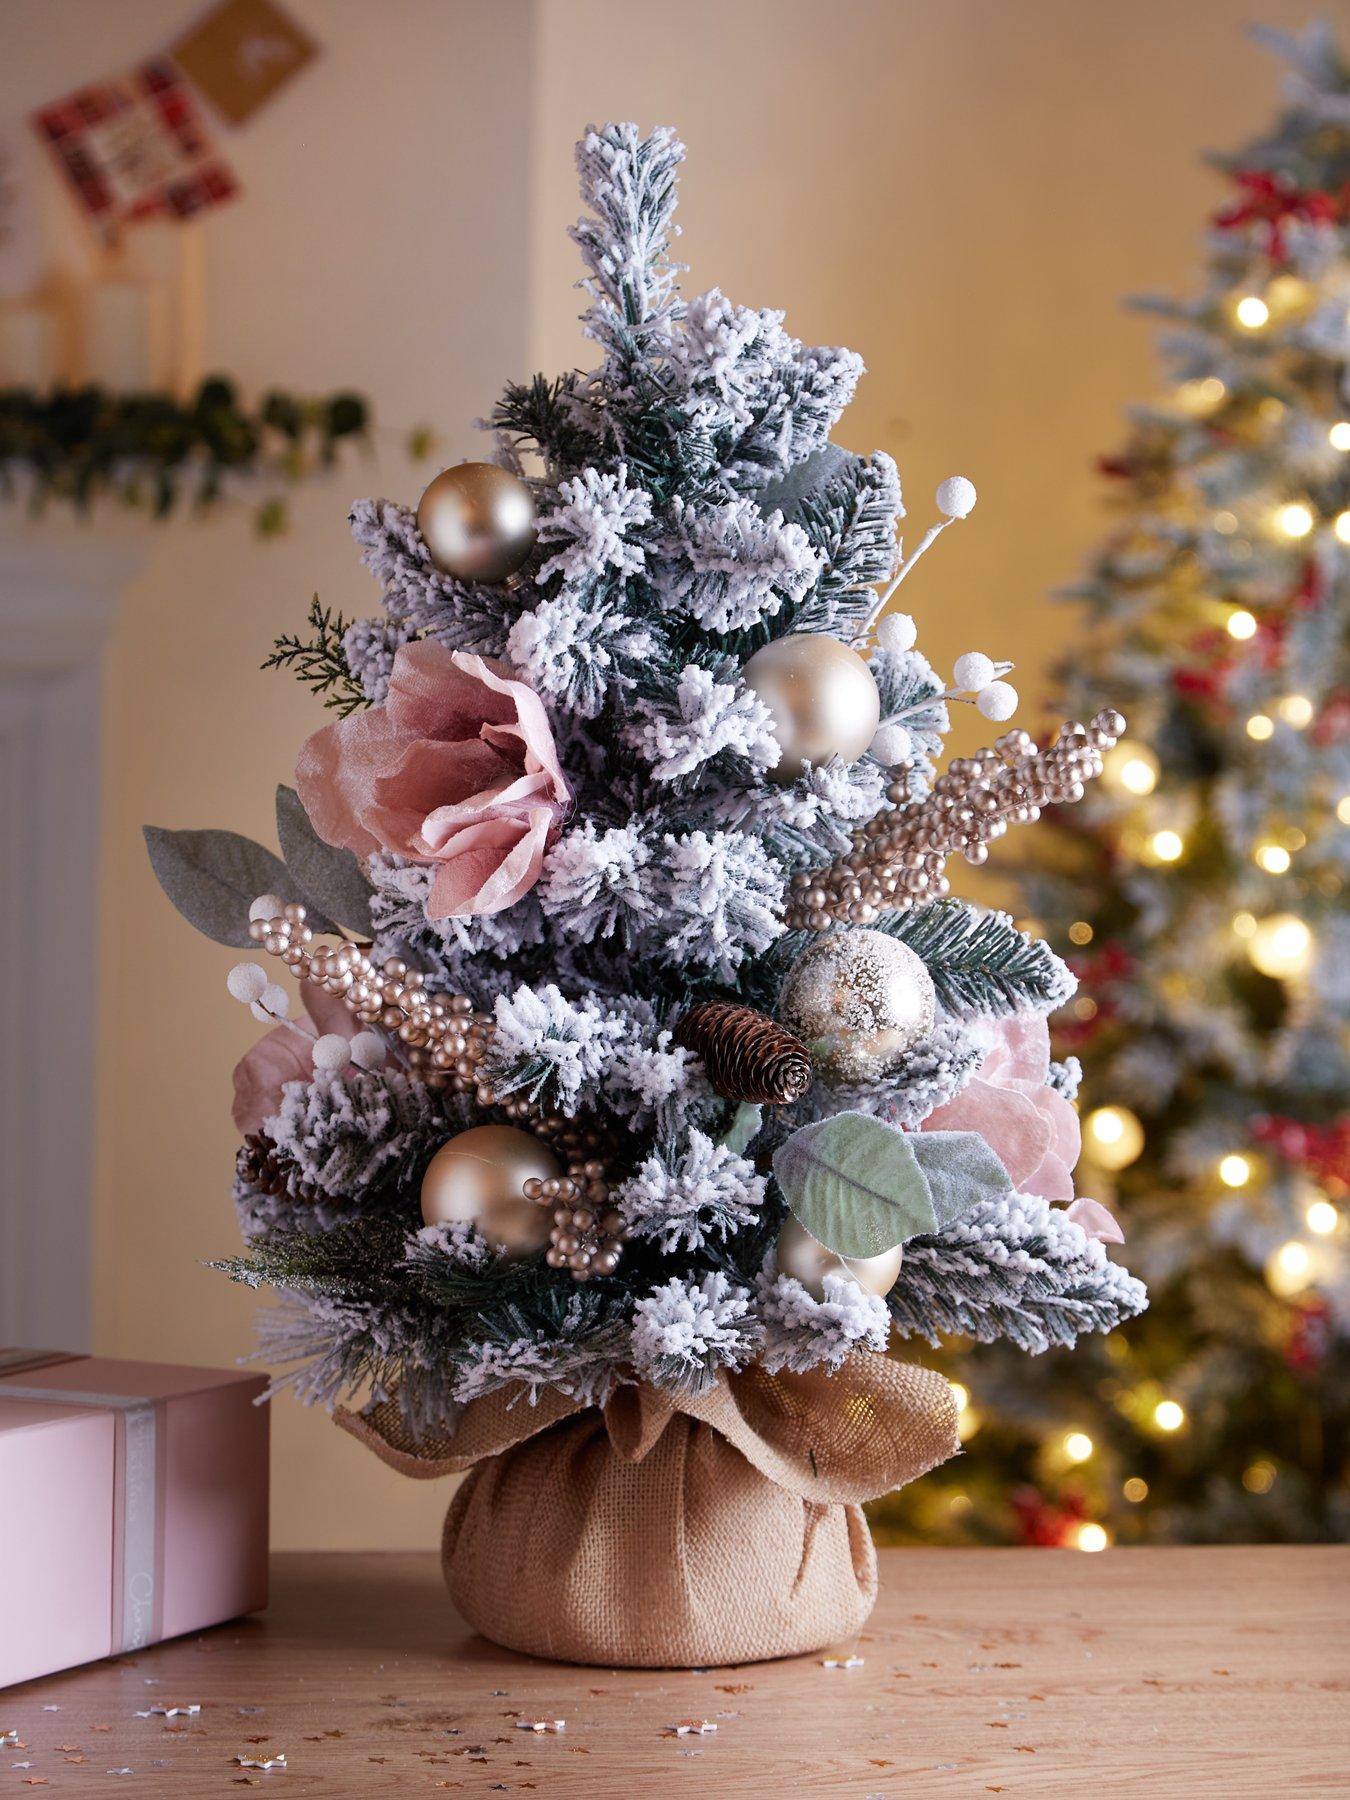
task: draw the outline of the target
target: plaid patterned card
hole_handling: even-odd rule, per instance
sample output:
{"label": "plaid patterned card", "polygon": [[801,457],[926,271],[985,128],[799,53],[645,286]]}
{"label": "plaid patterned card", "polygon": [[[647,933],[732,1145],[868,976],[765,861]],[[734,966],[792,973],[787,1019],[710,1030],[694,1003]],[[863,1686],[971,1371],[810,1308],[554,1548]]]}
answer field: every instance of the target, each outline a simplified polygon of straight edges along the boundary
{"label": "plaid patterned card", "polygon": [[186,217],[231,198],[239,190],[234,174],[212,146],[182,72],[166,57],[150,59],[121,75],[88,86],[33,115],[34,128],[55,157],[85,211],[100,224],[122,223],[155,215]]}

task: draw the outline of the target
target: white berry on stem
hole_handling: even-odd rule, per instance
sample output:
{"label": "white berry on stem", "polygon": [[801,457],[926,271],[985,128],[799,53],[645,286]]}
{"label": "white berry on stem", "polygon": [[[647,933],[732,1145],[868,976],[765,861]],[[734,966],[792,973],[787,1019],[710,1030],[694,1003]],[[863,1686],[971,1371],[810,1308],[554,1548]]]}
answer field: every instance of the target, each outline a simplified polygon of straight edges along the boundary
{"label": "white berry on stem", "polygon": [[233,966],[226,977],[227,990],[234,999],[245,1004],[251,1004],[261,999],[269,984],[267,973],[260,963],[241,962]]}
{"label": "white berry on stem", "polygon": [[896,653],[903,653],[913,648],[917,638],[917,627],[911,615],[901,612],[893,612],[885,615],[877,624],[875,634],[878,645],[884,650]]}
{"label": "white berry on stem", "polygon": [[913,752],[913,744],[910,732],[900,723],[881,724],[874,736],[870,748],[871,755],[884,766],[890,768],[909,760]]}
{"label": "white berry on stem", "polygon": [[1018,691],[1009,683],[1002,680],[996,680],[991,682],[977,694],[976,707],[986,719],[995,722],[1002,722],[1013,716],[1019,703]]}
{"label": "white berry on stem", "polygon": [[994,662],[985,654],[972,651],[958,657],[953,667],[954,685],[959,691],[978,693],[994,682],[997,672]]}
{"label": "white berry on stem", "polygon": [[284,1021],[289,1015],[290,1001],[286,990],[276,983],[269,983],[258,1000],[252,1003],[251,1010],[255,1018],[262,1022]]}
{"label": "white berry on stem", "polygon": [[386,1049],[383,1039],[376,1032],[367,1030],[357,1033],[351,1041],[350,1049],[352,1061],[359,1067],[366,1070],[374,1070],[382,1067],[386,1059]]}
{"label": "white berry on stem", "polygon": [[949,519],[965,519],[976,505],[977,493],[974,484],[964,476],[954,476],[943,480],[936,492],[936,504],[940,512]]}
{"label": "white berry on stem", "polygon": [[326,1033],[315,1039],[312,1054],[314,1067],[317,1072],[337,1074],[346,1069],[352,1060],[351,1046],[347,1037],[337,1033]]}

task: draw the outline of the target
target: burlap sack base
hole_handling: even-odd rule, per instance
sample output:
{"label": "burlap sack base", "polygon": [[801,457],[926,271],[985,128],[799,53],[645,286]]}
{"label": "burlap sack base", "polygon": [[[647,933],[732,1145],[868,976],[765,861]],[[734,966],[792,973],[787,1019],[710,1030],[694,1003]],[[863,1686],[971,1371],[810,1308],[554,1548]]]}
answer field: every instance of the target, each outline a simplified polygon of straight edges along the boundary
{"label": "burlap sack base", "polygon": [[443,1538],[443,1567],[452,1598],[467,1621],[491,1640],[525,1654],[606,1666],[685,1667],[748,1662],[811,1652],[856,1635],[876,1601],[876,1559],[860,1503],[912,1480],[957,1451],[956,1404],[945,1377],[877,1355],[856,1354],[835,1374],[770,1375],[757,1366],[719,1381],[699,1396],[673,1396],[644,1385],[620,1387],[603,1408],[585,1407],[549,1389],[533,1407],[518,1387],[471,1402],[443,1443],[413,1445],[395,1402],[337,1416],[338,1423],[398,1471],[421,1479],[473,1470],[452,1501]]}

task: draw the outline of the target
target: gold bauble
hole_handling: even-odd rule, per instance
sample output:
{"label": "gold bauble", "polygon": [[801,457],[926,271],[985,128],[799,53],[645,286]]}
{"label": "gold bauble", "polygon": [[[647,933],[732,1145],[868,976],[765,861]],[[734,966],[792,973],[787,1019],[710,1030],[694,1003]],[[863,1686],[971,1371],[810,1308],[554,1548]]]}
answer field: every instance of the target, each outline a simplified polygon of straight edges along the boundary
{"label": "gold bauble", "polygon": [[795,1279],[817,1300],[824,1299],[824,1276],[828,1273],[845,1273],[868,1293],[883,1298],[896,1283],[903,1261],[903,1251],[900,1245],[870,1258],[852,1258],[839,1255],[818,1242],[790,1213],[783,1223],[774,1252],[778,1271]]}
{"label": "gold bauble", "polygon": [[849,764],[865,754],[880,722],[880,700],[876,682],[863,657],[833,637],[816,634],[793,634],[772,641],[753,654],[743,669],[744,680],[770,710],[781,755],[769,778],[781,784],[797,779],[807,763],[818,766],[837,756]]}
{"label": "gold bauble", "polygon": [[521,567],[534,545],[536,534],[534,501],[528,485],[508,471],[489,463],[464,463],[440,473],[425,490],[417,507],[417,525],[433,563],[445,573],[459,580],[499,584]]}
{"label": "gold bauble", "polygon": [[869,1083],[880,1079],[900,1061],[910,1047],[933,1031],[936,1007],[935,986],[924,962],[910,948],[886,933],[864,928],[834,930],[815,939],[791,967],[780,990],[778,1019],[807,1043],[814,1063],[827,1080],[842,1083]]}
{"label": "gold bauble", "polygon": [[512,1127],[492,1124],[471,1128],[446,1141],[432,1158],[424,1174],[421,1189],[421,1211],[425,1224],[472,1223],[494,1248],[514,1257],[528,1257],[547,1247],[554,1221],[552,1207],[531,1201],[524,1196],[524,1184],[533,1177],[546,1181],[561,1176],[561,1167],[547,1147],[531,1134]]}

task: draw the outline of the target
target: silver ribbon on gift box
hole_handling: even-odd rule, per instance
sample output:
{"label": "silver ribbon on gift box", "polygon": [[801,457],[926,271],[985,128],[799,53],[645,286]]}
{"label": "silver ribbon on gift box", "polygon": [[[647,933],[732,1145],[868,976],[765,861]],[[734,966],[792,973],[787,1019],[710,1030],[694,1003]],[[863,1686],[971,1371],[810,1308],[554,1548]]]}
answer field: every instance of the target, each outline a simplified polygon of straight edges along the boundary
{"label": "silver ribbon on gift box", "polygon": [[162,1458],[164,1401],[147,1397],[20,1385],[12,1377],[48,1366],[85,1359],[68,1353],[0,1349],[0,1395],[6,1398],[111,1412],[114,1419],[114,1545],[111,1648],[113,1654],[145,1647],[162,1637]]}

